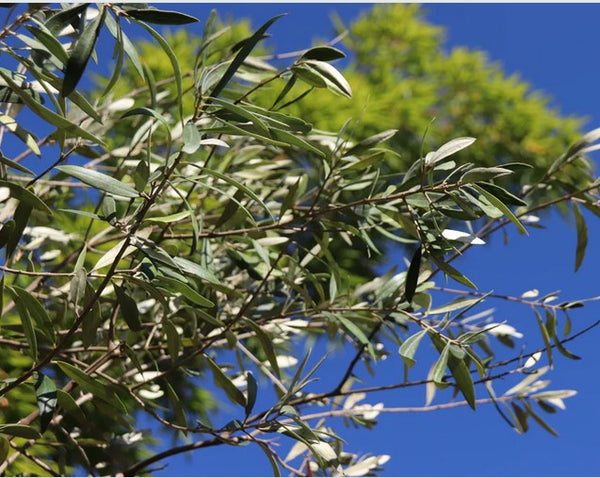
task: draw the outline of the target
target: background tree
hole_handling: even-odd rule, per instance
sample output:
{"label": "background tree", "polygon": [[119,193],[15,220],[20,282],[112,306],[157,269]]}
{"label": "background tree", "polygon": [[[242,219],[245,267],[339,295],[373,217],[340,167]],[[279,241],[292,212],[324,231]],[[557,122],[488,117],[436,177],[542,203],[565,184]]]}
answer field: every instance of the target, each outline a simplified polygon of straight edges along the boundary
{"label": "background tree", "polygon": [[[495,232],[514,226],[522,234],[533,222],[533,214],[557,206],[574,212],[578,237],[576,267],[583,261],[588,237],[579,204],[596,212],[597,184],[585,155],[600,135],[596,130],[576,140],[578,122],[549,114],[543,100],[526,96],[526,87],[505,78],[478,55],[460,51],[447,57],[439,53],[439,31],[421,23],[413,6],[378,8],[350,29],[355,62],[344,76],[330,63],[344,56],[334,46],[315,46],[276,66],[257,49],[276,16],[252,33],[243,23],[229,30],[211,16],[196,46],[183,33],[161,36],[151,24],[183,25],[197,20],[185,14],[142,6],[105,4],[97,10],[86,5],[13,7],[7,27],[1,32],[3,123],[2,188],[3,305],[0,367],[7,372],[1,390],[0,471],[11,474],[66,474],[81,470],[93,474],[146,474],[174,454],[221,445],[250,443],[264,451],[276,474],[281,468],[294,474],[365,474],[379,469],[388,456],[356,456],[346,449],[336,416],[355,426],[373,427],[380,412],[399,410],[363,402],[371,392],[423,387],[427,410],[491,403],[514,430],[525,433],[531,420],[555,434],[541,414],[555,411],[574,390],[552,390],[541,376],[550,370],[555,352],[576,359],[563,345],[583,331],[571,332],[569,313],[584,302],[551,302],[548,297],[504,297],[533,309],[544,347],[504,357],[493,337],[510,346],[520,333],[509,323],[492,323],[486,304],[493,294],[481,292],[451,264],[459,252],[465,254]],[[100,42],[114,43],[114,64],[100,91],[87,94],[80,87],[93,57],[106,53]],[[318,388],[313,382],[327,356],[307,352],[307,344],[322,350],[322,344],[347,351],[345,365]],[[151,454],[152,436],[142,431],[141,415],[188,441]],[[371,266],[389,240],[403,244],[407,262],[380,276]],[[404,378],[390,385],[377,382],[377,362],[388,356],[404,366]],[[436,294],[442,273],[463,286],[449,303]],[[502,393],[494,391],[494,380],[510,374],[524,374],[521,383]],[[389,33],[395,54],[381,56],[371,38],[380,38]],[[134,43],[130,28],[143,28],[159,47]],[[20,163],[31,154],[44,158],[44,166],[32,172]],[[334,95],[339,116],[326,121],[318,115],[333,108],[323,94]],[[408,377],[418,353],[420,378]],[[288,454],[274,447],[274,439],[292,446]],[[527,121],[509,122],[516,109]],[[394,112],[386,124],[377,111]],[[433,114],[438,118],[421,141]],[[550,366],[536,366],[543,353]],[[471,78],[460,77],[472,64]],[[466,91],[464,81],[480,86]]]}

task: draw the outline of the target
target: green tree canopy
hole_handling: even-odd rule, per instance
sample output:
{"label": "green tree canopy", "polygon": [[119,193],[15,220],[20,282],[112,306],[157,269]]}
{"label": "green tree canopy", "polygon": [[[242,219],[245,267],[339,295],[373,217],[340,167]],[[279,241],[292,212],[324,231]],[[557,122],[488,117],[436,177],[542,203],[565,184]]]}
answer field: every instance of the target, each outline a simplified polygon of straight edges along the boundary
{"label": "green tree canopy", "polygon": [[[577,238],[576,269],[582,264],[588,242],[582,206],[597,214],[597,183],[586,154],[600,137],[598,129],[581,136],[579,120],[560,117],[516,78],[506,78],[480,54],[459,50],[447,56],[440,51],[441,31],[422,22],[417,6],[378,6],[351,26],[346,39],[352,62],[343,74],[335,65],[345,54],[323,43],[287,58],[283,65],[259,46],[277,16],[253,31],[246,22],[228,26],[211,15],[198,39],[178,29],[198,20],[186,14],[139,4],[14,6],[0,35],[2,154],[0,158],[0,244],[6,256],[1,268],[0,368],[3,372],[0,394],[0,472],[8,474],[148,474],[173,454],[247,443],[263,451],[274,473],[362,475],[380,470],[389,456],[355,454],[336,418],[343,417],[346,425],[373,428],[386,406],[372,403],[372,392],[422,388],[425,405],[420,409],[491,406],[520,434],[534,422],[555,434],[543,414],[555,412],[575,390],[553,390],[545,378],[557,353],[577,359],[564,345],[583,331],[571,329],[571,317],[584,303],[565,298],[554,302],[533,293],[505,297],[481,291],[453,264],[456,257],[484,244],[495,232],[511,229],[525,235],[539,213],[557,207],[574,216]],[[540,326],[539,347],[520,352],[509,349],[522,336],[512,323],[493,323],[487,304],[494,299],[520,303]],[[372,265],[389,245],[397,243],[406,251],[406,262],[381,275]],[[314,382],[328,356],[313,350],[337,349],[345,362],[318,387]],[[404,374],[391,385],[378,381],[378,363],[385,358],[396,361]],[[115,49],[108,79],[98,79],[92,59],[107,60],[106,43]],[[144,428],[148,420],[174,440],[151,452],[158,438]],[[450,300],[437,294],[444,276],[460,284]],[[43,159],[41,171],[27,169],[22,162],[33,155]],[[507,390],[498,379],[510,374],[522,380]],[[140,27],[153,41],[139,43],[130,30]],[[100,88],[82,88],[93,74]],[[164,24],[177,26],[170,35],[159,31]],[[538,366],[542,354],[550,365]]]}

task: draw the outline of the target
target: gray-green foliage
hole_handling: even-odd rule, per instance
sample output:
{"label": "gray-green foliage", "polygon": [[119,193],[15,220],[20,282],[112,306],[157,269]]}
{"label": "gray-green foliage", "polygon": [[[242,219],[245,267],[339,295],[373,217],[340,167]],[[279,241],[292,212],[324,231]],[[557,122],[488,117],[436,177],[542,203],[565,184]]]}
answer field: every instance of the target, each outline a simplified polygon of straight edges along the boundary
{"label": "gray-green foliage", "polygon": [[[512,228],[526,234],[535,212],[560,204],[572,204],[577,230],[576,269],[582,264],[588,235],[580,205],[597,213],[596,180],[585,166],[579,184],[546,202],[527,191],[555,186],[564,168],[586,161],[585,153],[598,138],[597,130],[587,135],[518,192],[504,186],[529,165],[505,160],[500,166],[461,161],[462,153],[481,147],[471,136],[449,137],[428,152],[412,157],[404,170],[390,170],[398,155],[390,145],[406,132],[385,128],[359,140],[353,137],[352,117],[341,131],[325,132],[306,118],[289,115],[285,107],[308,96],[291,94],[296,86],[326,89],[343,102],[357,90],[332,63],[343,53],[328,45],[309,49],[280,69],[252,54],[277,16],[241,41],[226,36],[209,17],[192,71],[180,67],[177,50],[149,24],[181,25],[196,21],[192,16],[138,5],[103,4],[99,6],[19,7],[0,37],[1,58],[18,73],[2,68],[2,140],[18,142],[24,153],[1,158],[0,243],[4,249],[0,365],[3,371],[0,437],[1,472],[12,474],[69,474],[79,467],[89,473],[148,474],[163,457],[193,449],[248,442],[264,451],[276,475],[284,467],[300,475],[308,465],[314,474],[376,472],[387,456],[358,457],[344,451],[343,430],[330,418],[341,416],[357,426],[374,427],[382,407],[360,402],[368,397],[354,378],[364,376],[363,365],[377,377],[377,362],[388,356],[406,369],[395,388],[423,387],[426,407],[441,408],[492,403],[515,431],[526,432],[529,418],[554,434],[537,409],[553,413],[573,391],[548,389],[538,378],[550,368],[535,368],[539,356],[500,361],[493,336],[509,345],[520,335],[509,323],[493,324],[484,309],[488,301],[502,296],[478,292],[469,278],[451,264],[459,251],[465,255],[495,231]],[[540,330],[541,349],[552,367],[552,350],[577,360],[562,343],[572,337],[569,314],[583,302],[554,304],[530,294],[513,299],[533,308]],[[78,87],[85,78],[103,33],[115,41],[115,68],[102,93],[85,94]],[[311,356],[305,348],[320,338],[347,351],[347,367],[327,379],[328,390],[316,394],[311,388],[326,357]],[[167,57],[171,78],[157,81],[128,33],[131,22],[142,25]],[[153,439],[136,421],[142,414],[165,430],[190,438],[193,444],[165,449],[165,455],[148,455]],[[378,277],[368,265],[393,241],[410,253],[408,264]],[[466,287],[446,303],[433,294],[443,273]],[[492,386],[496,377],[528,372],[520,384],[497,396]],[[31,153],[43,157],[45,169],[37,176],[19,163]],[[407,373],[419,361],[428,361],[429,375],[410,382]],[[130,61],[140,87],[122,89],[132,82],[122,65]],[[288,455],[272,444],[286,436],[295,443]],[[21,107],[37,117],[38,123],[21,124]],[[431,405],[439,388],[454,391],[439,394],[440,405]]]}

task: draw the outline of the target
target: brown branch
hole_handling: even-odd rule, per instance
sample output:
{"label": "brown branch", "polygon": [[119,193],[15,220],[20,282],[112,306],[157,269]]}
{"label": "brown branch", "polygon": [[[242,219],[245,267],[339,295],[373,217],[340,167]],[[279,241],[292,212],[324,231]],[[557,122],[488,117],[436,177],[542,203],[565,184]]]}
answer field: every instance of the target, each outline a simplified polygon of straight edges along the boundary
{"label": "brown branch", "polygon": [[[201,441],[181,446],[171,448],[162,452],[156,454],[130,467],[121,473],[124,476],[133,476],[146,469],[151,465],[165,458],[190,451],[206,448],[222,444],[224,441],[225,437],[218,436],[209,440]],[[227,437],[227,442],[234,444],[240,444],[250,440],[249,438],[233,437]]]}

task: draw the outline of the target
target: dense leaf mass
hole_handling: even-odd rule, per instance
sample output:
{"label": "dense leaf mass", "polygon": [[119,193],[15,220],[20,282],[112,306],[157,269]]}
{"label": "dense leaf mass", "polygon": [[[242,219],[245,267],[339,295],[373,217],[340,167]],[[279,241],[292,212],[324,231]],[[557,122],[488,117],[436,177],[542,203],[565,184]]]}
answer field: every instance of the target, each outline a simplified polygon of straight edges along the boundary
{"label": "dense leaf mass", "polygon": [[[344,439],[344,425],[373,428],[382,412],[409,411],[370,403],[374,390],[396,395],[409,387],[422,387],[426,410],[492,404],[510,427],[523,434],[533,422],[556,434],[542,416],[562,407],[574,390],[554,390],[540,377],[551,369],[555,352],[577,361],[564,344],[585,331],[571,331],[571,314],[585,302],[537,297],[538,291],[504,296],[479,290],[453,260],[484,244],[497,231],[525,234],[540,221],[539,214],[556,207],[575,217],[575,269],[583,263],[588,240],[585,209],[598,216],[597,182],[587,155],[600,137],[598,129],[581,136],[579,118],[565,118],[548,108],[548,100],[477,53],[461,49],[443,53],[441,29],[424,22],[418,5],[377,5],[349,27],[342,43],[319,44],[291,55],[273,56],[260,46],[278,15],[252,31],[246,21],[225,25],[213,13],[200,28],[194,16],[146,5],[106,3],[99,6],[16,5],[7,11],[7,28],[0,32],[0,139],[6,155],[0,155],[0,246],[4,251],[0,282],[0,475],[149,474],[173,455],[224,445],[250,444],[263,452],[275,475],[364,475],[378,472],[390,457],[373,451],[360,457]],[[493,323],[489,301],[513,301],[533,310],[541,348],[510,350],[524,336],[510,323]],[[387,358],[405,370],[393,385],[379,381],[378,363]],[[502,394],[497,379],[510,374],[524,376],[520,383]],[[407,259],[380,273],[389,251],[400,251]],[[327,366],[325,350],[336,350],[344,363],[337,370]],[[105,79],[89,59],[113,66]],[[31,154],[43,159],[30,169],[20,164]],[[164,36],[155,25],[180,25]],[[343,71],[336,62],[349,54],[349,66]],[[459,289],[444,289],[444,276]],[[183,29],[193,23],[199,37]],[[543,353],[550,366],[536,365]]]}

